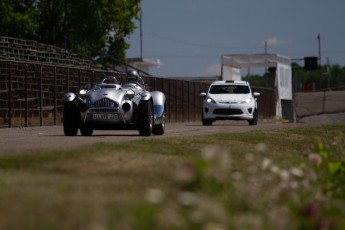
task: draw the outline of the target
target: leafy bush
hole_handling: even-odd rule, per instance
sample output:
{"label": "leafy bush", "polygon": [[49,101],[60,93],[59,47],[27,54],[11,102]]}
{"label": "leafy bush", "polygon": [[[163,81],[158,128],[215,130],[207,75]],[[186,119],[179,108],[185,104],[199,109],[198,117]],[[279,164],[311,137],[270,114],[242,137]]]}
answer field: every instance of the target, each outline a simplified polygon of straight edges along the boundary
{"label": "leafy bush", "polygon": [[326,149],[324,145],[320,140],[314,147],[314,151],[320,155],[320,159],[318,164],[316,164],[316,171],[321,181],[324,186],[325,193],[330,195],[335,198],[340,198],[345,199],[345,158],[339,159],[332,159],[332,155]]}

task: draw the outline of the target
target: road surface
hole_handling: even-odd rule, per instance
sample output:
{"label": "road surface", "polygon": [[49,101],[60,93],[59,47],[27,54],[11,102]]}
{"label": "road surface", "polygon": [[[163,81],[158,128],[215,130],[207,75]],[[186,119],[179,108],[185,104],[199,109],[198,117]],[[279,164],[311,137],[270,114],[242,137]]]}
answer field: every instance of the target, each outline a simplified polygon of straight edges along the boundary
{"label": "road surface", "polygon": [[74,148],[82,146],[90,145],[101,142],[125,142],[139,140],[143,139],[176,137],[215,134],[216,133],[223,133],[246,132],[256,130],[267,130],[282,129],[324,124],[339,122],[345,122],[345,113],[338,114],[334,117],[330,115],[312,117],[308,120],[307,118],[297,123],[284,123],[279,121],[269,120],[260,120],[257,126],[249,126],[247,121],[220,121],[214,122],[212,126],[202,126],[201,122],[185,123],[166,123],[166,128],[164,136],[157,136],[143,137],[139,135],[138,131],[132,130],[128,130],[94,131],[93,136],[82,136],[80,135],[72,137],[64,136],[62,126],[49,126],[37,127],[15,128],[0,128],[0,153],[19,152],[28,150],[32,151],[46,149],[59,149]]}

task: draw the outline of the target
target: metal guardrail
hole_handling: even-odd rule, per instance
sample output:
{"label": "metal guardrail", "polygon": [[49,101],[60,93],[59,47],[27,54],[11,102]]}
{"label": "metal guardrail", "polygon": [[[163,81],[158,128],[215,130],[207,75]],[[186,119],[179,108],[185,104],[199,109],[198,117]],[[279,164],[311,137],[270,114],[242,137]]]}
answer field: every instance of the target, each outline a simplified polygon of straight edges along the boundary
{"label": "metal guardrail", "polygon": [[[73,67],[58,65],[11,61],[0,60],[0,127],[22,127],[52,125],[62,125],[63,103],[64,92],[75,91],[89,84],[93,85],[99,79],[105,74],[109,74],[115,76],[120,80],[124,79],[125,74],[120,72],[112,72],[95,69],[80,67]],[[201,121],[201,109],[202,101],[199,96],[200,92],[206,91],[210,83],[168,79],[149,76],[143,76],[144,80],[149,84],[151,90],[158,90],[164,92],[167,98],[166,107],[166,118],[167,122],[184,122]],[[260,92],[261,96],[258,98],[259,110],[259,116],[264,117],[273,117],[275,113],[275,91],[270,89],[254,89],[253,90]]]}

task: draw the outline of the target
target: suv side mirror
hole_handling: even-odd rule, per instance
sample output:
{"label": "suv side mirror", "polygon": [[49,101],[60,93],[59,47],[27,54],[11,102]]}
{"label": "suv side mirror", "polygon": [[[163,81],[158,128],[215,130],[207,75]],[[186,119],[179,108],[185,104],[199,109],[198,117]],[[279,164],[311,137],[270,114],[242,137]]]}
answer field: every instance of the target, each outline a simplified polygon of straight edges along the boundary
{"label": "suv side mirror", "polygon": [[203,98],[204,100],[206,97],[206,93],[205,92],[201,92],[199,96]]}
{"label": "suv side mirror", "polygon": [[256,92],[255,93],[254,91],[253,96],[256,97],[260,96],[260,93]]}

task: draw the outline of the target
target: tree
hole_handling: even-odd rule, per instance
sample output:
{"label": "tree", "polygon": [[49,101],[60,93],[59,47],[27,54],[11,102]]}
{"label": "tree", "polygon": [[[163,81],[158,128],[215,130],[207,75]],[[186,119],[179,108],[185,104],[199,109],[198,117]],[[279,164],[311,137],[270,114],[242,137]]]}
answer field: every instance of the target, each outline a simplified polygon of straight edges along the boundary
{"label": "tree", "polygon": [[36,19],[37,13],[35,9],[35,0],[0,0],[0,34],[5,36],[21,38],[29,39],[33,39],[37,38],[36,32],[37,26]]}
{"label": "tree", "polygon": [[67,49],[80,55],[85,58],[91,58],[97,56],[101,57],[104,61],[109,62],[111,58],[113,64],[114,60],[124,61],[125,57],[125,51],[130,47],[125,38],[132,33],[135,28],[134,19],[139,19],[140,5],[141,0],[5,0],[0,0],[0,35],[8,36],[27,39],[33,39],[46,44],[53,45]]}
{"label": "tree", "polygon": [[135,25],[132,19],[138,19],[138,14],[140,10],[139,4],[141,0],[66,0],[62,1],[58,0],[41,0],[38,5],[39,33],[42,37],[42,42],[66,48],[81,55],[86,58],[90,58],[96,56],[102,56],[106,61],[110,57],[115,60],[124,61],[125,57],[125,51],[130,47],[124,38],[135,30]]}

